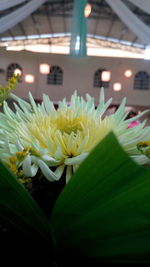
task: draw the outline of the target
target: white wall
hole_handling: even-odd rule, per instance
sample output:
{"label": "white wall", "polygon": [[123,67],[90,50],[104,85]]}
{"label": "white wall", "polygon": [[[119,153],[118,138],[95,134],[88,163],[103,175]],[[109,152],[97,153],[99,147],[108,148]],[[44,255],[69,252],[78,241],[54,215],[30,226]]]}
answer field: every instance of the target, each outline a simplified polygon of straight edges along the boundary
{"label": "white wall", "polygon": [[[93,88],[93,76],[95,71],[100,68],[105,68],[110,70],[112,74],[111,77],[110,87],[105,89],[106,100],[107,99],[112,96],[114,100],[113,103],[119,103],[123,96],[127,97],[127,105],[150,106],[150,90],[146,91],[133,90],[133,80],[135,73],[141,70],[145,70],[150,74],[150,61],[146,61],[139,59],[131,59],[92,57],[82,58],[84,59],[73,58],[69,56],[63,55],[46,54],[38,53],[40,54],[23,51],[25,52],[7,52],[0,48],[0,68],[7,70],[7,66],[11,63],[18,63],[23,69],[23,73],[24,75],[29,73],[35,75],[35,84],[28,84],[23,81],[22,83],[18,84],[14,92],[19,96],[24,98],[28,98],[28,91],[31,91],[35,99],[41,99],[43,93],[47,93],[54,102],[66,97],[69,102],[70,97],[74,90],[77,90],[79,95],[84,95],[88,93],[95,97],[96,103],[97,105],[99,96],[100,88]],[[63,86],[47,85],[46,80],[46,76],[39,73],[39,63],[47,63],[51,65],[59,65],[63,69],[64,75],[63,82]],[[113,92],[112,86],[114,82],[121,82],[123,87],[122,91],[118,92]],[[125,78],[123,74],[126,69],[131,69],[133,72],[133,76],[130,78]],[[0,84],[6,84],[6,73],[0,75]]]}

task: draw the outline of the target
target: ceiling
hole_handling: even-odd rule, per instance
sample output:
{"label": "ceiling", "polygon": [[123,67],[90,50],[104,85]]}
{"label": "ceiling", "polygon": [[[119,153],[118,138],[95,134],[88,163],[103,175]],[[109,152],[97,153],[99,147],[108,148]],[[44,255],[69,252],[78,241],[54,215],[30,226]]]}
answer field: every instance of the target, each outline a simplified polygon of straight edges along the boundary
{"label": "ceiling", "polygon": [[[0,43],[5,42],[9,36],[9,40],[15,41],[17,36],[24,36],[24,40],[29,40],[29,36],[35,35],[35,39],[39,39],[44,34],[52,34],[52,36],[57,33],[63,33],[67,34],[71,32],[71,21],[73,10],[73,0],[48,0],[34,12],[20,23],[13,27],[8,30],[0,35]],[[144,48],[145,44],[133,33],[126,26],[118,17],[105,1],[106,0],[90,0],[88,1],[92,6],[92,11],[88,19],[88,34],[91,34],[93,38],[97,39],[98,35],[100,39],[107,41],[116,41],[120,44],[127,42],[132,47],[137,47]],[[122,1],[131,8],[131,10],[143,21],[148,25],[150,25],[150,15],[149,15],[126,0]],[[8,14],[18,8],[29,2],[30,1],[25,1],[24,3],[0,12],[0,18]],[[47,37],[50,43],[52,40],[51,36]],[[61,42],[61,37],[55,41],[57,42]]]}

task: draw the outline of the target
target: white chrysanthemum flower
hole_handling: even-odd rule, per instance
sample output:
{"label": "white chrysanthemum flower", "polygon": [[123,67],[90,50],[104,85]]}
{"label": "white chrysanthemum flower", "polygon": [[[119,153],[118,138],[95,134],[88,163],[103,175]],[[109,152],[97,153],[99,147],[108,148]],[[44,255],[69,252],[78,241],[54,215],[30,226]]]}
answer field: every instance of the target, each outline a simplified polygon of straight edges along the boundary
{"label": "white chrysanthemum flower", "polygon": [[131,157],[133,157],[139,164],[146,164],[149,160],[146,156],[141,154],[137,147],[137,142],[147,139],[146,137],[150,134],[150,126],[145,127],[146,121],[132,128],[127,128],[130,122],[142,116],[146,111],[131,119],[125,120],[127,113],[125,113],[125,106],[126,100],[124,99],[115,114],[103,117],[102,116],[109,106],[112,100],[112,98],[105,103],[103,90],[101,90],[99,106],[95,109],[94,99],[88,95],[86,101],[81,97],[77,96],[76,91],[71,98],[70,105],[68,106],[65,99],[61,102],[60,101],[57,111],[54,107],[48,96],[44,95],[42,104],[36,104],[30,92],[29,95],[30,104],[11,93],[12,98],[17,101],[19,105],[14,104],[16,112],[13,112],[4,101],[4,113],[0,113],[0,151],[1,159],[8,163],[9,166],[17,175],[21,169],[26,177],[34,177],[39,169],[49,181],[56,181],[60,179],[64,171],[66,171],[66,181],[68,181],[73,173],[90,152],[110,131],[114,132],[120,143]]}

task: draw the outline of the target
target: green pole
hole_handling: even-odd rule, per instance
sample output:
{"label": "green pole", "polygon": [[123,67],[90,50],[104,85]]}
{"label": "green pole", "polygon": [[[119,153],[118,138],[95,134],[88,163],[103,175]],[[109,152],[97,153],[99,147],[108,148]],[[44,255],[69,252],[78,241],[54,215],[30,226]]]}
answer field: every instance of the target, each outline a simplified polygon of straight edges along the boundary
{"label": "green pole", "polygon": [[80,57],[85,57],[86,55],[86,44],[87,26],[87,20],[84,15],[84,10],[87,3],[87,0],[74,0],[74,4],[72,20],[72,30],[71,35],[70,50],[70,54],[71,56]]}

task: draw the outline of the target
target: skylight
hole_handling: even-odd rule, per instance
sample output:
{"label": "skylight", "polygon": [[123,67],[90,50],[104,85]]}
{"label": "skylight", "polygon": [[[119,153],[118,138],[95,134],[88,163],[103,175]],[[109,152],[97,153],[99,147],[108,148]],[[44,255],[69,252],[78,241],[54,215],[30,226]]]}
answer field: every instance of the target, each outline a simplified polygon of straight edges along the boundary
{"label": "skylight", "polygon": [[[15,38],[9,37],[5,37],[1,38],[0,47],[6,47],[6,50],[11,51],[18,51],[25,50],[35,52],[48,53],[65,54],[69,54],[70,46],[69,48],[70,40],[70,33],[57,33],[53,34],[41,34],[39,39],[39,35],[21,36],[16,36]],[[148,57],[144,53],[143,46],[135,43],[134,46],[131,46],[131,42],[124,41],[120,41],[116,39],[112,38],[107,38],[103,36],[88,34],[87,37],[87,55],[90,56],[118,57],[135,58],[143,58]],[[76,49],[79,49],[80,43],[79,37],[76,41]],[[147,51],[146,53],[148,53],[148,49]]]}

